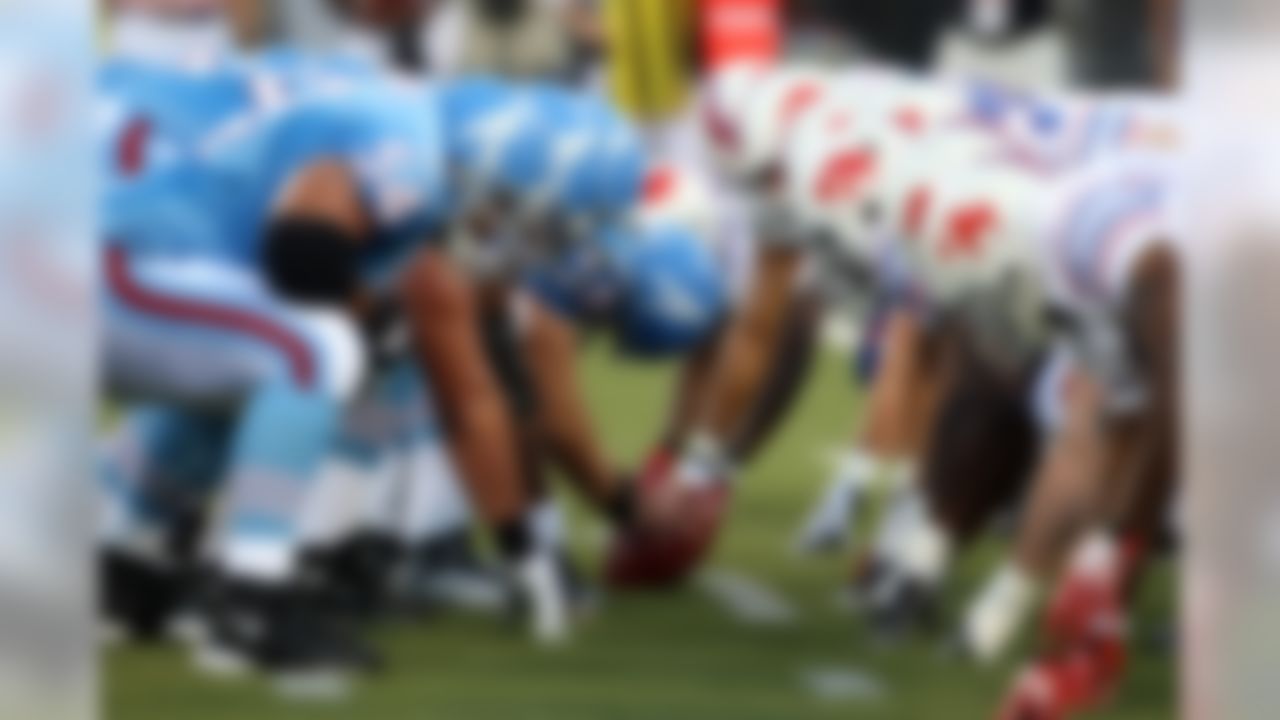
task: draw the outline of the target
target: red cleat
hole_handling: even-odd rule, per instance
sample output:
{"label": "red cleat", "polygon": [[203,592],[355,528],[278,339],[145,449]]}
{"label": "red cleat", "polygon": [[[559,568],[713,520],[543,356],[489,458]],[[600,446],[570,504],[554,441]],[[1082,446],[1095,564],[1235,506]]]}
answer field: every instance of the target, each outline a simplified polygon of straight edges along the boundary
{"label": "red cleat", "polygon": [[1126,655],[1124,643],[1117,641],[1073,648],[1050,659],[1042,660],[1021,673],[1005,701],[998,716],[999,720],[1062,720],[1096,708],[1110,697],[1124,669]]}
{"label": "red cleat", "polygon": [[1123,637],[1126,631],[1125,591],[1134,571],[1139,553],[1100,536],[1087,539],[1076,552],[1048,606],[1045,630],[1050,649],[1086,644],[1106,643]]}

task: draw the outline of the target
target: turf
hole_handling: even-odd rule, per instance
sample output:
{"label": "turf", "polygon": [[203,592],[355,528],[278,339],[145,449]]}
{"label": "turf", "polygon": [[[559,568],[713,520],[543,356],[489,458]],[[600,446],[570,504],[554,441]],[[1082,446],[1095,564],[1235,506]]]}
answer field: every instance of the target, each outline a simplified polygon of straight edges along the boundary
{"label": "turf", "polygon": [[[392,670],[365,685],[353,699],[332,706],[290,705],[257,684],[217,684],[195,676],[177,648],[115,649],[105,656],[104,711],[111,720],[226,720],[356,718],[371,720],[576,720],[679,719],[788,720],[843,718],[910,720],[990,718],[1011,667],[979,670],[958,661],[938,638],[889,647],[874,641],[835,601],[835,590],[846,571],[846,559],[795,559],[789,549],[792,532],[826,476],[826,454],[846,437],[858,411],[858,399],[839,356],[823,357],[795,416],[748,475],[736,499],[733,520],[712,563],[763,582],[797,609],[794,622],[773,626],[752,625],[734,618],[697,586],[670,594],[609,597],[603,612],[585,625],[571,647],[555,652],[536,651],[510,628],[486,619],[447,617],[383,627],[377,637],[392,660]],[[671,369],[621,363],[604,348],[592,348],[584,364],[587,386],[610,446],[620,458],[640,459],[661,420],[671,381]],[[1144,598],[1133,668],[1124,690],[1097,718],[1143,720],[1173,717],[1174,664],[1162,636],[1172,621],[1172,579],[1168,568],[1156,573]],[[806,681],[807,674],[825,669],[869,684],[848,696],[820,697]],[[958,595],[972,586],[993,559],[993,543],[966,557],[951,590]],[[584,563],[595,559],[601,532],[579,513],[574,528]]]}

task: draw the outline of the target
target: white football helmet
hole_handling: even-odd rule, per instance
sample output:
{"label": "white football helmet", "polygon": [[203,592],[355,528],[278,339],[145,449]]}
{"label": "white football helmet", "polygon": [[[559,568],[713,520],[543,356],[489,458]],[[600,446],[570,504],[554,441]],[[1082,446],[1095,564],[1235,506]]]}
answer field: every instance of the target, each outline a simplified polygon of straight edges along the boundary
{"label": "white football helmet", "polygon": [[884,232],[883,217],[876,212],[872,199],[881,195],[878,186],[883,183],[888,167],[906,150],[898,133],[879,118],[856,118],[853,113],[840,105],[829,105],[814,113],[797,130],[797,140],[787,157],[786,174],[788,200],[807,234],[828,239],[848,259],[869,266],[873,261]]}
{"label": "white football helmet", "polygon": [[715,72],[705,83],[699,102],[700,127],[717,169],[727,177],[736,177],[740,174],[738,166],[742,119],[741,111],[759,80],[770,71],[766,68],[754,63],[743,63],[728,66]]}
{"label": "white football helmet", "polygon": [[[909,192],[919,180],[936,173],[940,157],[934,153],[943,124],[903,80],[876,73],[863,82],[852,83],[849,75],[840,82],[841,90],[827,99],[821,107],[809,114],[796,130],[797,139],[788,158],[788,197],[812,232],[834,235],[844,251],[863,263],[873,261],[887,242],[898,238]],[[948,145],[948,154],[960,151]]]}
{"label": "white football helmet", "polygon": [[953,167],[938,175],[933,183],[919,185],[909,200],[907,243],[912,246],[924,281],[933,299],[945,305],[953,305],[980,294],[1000,291],[1005,283],[1030,281],[1039,286],[1040,261],[1038,250],[1048,187],[1043,178],[1015,167],[994,163],[975,163],[967,168]]}
{"label": "white football helmet", "polygon": [[704,120],[718,162],[727,173],[738,180],[753,180],[779,162],[792,130],[805,114],[819,103],[827,92],[827,76],[818,69],[798,66],[783,66],[766,69],[738,67],[721,72],[712,82],[707,104],[704,108]]}
{"label": "white football helmet", "polygon": [[658,162],[651,167],[645,180],[641,202],[635,212],[635,222],[642,227],[653,227],[677,225],[693,232],[696,236],[712,241],[719,236],[714,192],[707,180],[694,170],[671,162]]}

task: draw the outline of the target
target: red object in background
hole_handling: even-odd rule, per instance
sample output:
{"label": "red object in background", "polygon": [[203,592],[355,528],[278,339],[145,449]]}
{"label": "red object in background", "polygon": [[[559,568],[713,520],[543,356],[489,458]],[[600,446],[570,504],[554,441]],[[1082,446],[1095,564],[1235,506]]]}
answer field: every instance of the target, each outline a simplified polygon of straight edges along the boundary
{"label": "red object in background", "polygon": [[781,48],[783,0],[699,0],[699,24],[701,28],[704,70],[713,71],[735,63],[748,63],[771,64],[778,58]]}

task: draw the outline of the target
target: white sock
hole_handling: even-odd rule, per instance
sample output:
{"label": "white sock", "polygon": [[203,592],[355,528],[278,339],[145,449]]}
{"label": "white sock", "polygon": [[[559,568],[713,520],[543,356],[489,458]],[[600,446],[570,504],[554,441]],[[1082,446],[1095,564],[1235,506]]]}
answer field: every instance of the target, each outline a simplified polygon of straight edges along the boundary
{"label": "white sock", "polygon": [[930,517],[927,506],[922,502],[916,506],[917,510],[907,521],[894,557],[895,564],[903,570],[910,578],[934,586],[941,582],[949,565],[952,552],[951,537]]}
{"label": "white sock", "polygon": [[561,583],[554,556],[544,551],[536,551],[515,563],[512,568],[513,579],[523,590],[529,603],[530,629],[536,642],[545,647],[554,647],[562,645],[569,639],[570,625],[568,600]]}
{"label": "white sock", "polygon": [[919,489],[912,483],[898,485],[888,490],[874,545],[875,555],[880,558],[888,559],[893,557],[902,541],[902,537],[911,521],[911,516],[919,511],[919,506],[923,504]]}
{"label": "white sock", "polygon": [[365,472],[362,468],[335,456],[326,461],[305,501],[302,515],[300,536],[303,546],[309,548],[328,548],[341,543],[353,534],[359,522],[359,507]]}
{"label": "white sock", "polygon": [[566,534],[565,528],[564,515],[558,504],[552,499],[548,498],[541,501],[531,511],[531,526],[535,542],[539,547],[552,552],[558,552],[564,545]]}
{"label": "white sock", "polygon": [[829,497],[836,499],[845,499],[847,504],[858,494],[870,488],[875,482],[883,464],[878,457],[859,448],[850,448],[842,454],[837,467],[837,471],[829,486]]}
{"label": "white sock", "polygon": [[852,533],[853,520],[860,497],[873,485],[881,464],[877,459],[862,450],[854,448],[844,452],[818,504],[810,514],[802,531],[799,542],[801,548],[811,550],[822,549],[843,541]]}
{"label": "white sock", "polygon": [[994,663],[1005,653],[1032,611],[1041,593],[1040,583],[1013,561],[1004,563],[989,580],[967,610],[962,628],[968,649],[983,663]]}
{"label": "white sock", "polygon": [[225,573],[237,579],[264,585],[282,585],[287,583],[293,575],[297,550],[293,543],[283,540],[260,538],[231,537],[222,539],[216,546],[215,551],[219,566]]}
{"label": "white sock", "polygon": [[405,476],[399,469],[398,459],[393,452],[383,452],[377,460],[362,473],[357,504],[358,512],[357,533],[372,533],[382,536],[395,537],[398,531],[402,500],[407,493]]}
{"label": "white sock", "polygon": [[404,459],[405,489],[399,532],[400,537],[413,546],[465,531],[470,526],[472,518],[469,501],[463,489],[460,478],[445,447],[438,442],[420,444],[409,451]]}
{"label": "white sock", "polygon": [[1083,537],[1073,551],[1070,562],[1071,572],[1080,574],[1086,577],[1104,578],[1115,572],[1119,567],[1121,559],[1119,544],[1113,536],[1105,531],[1096,530]]}

